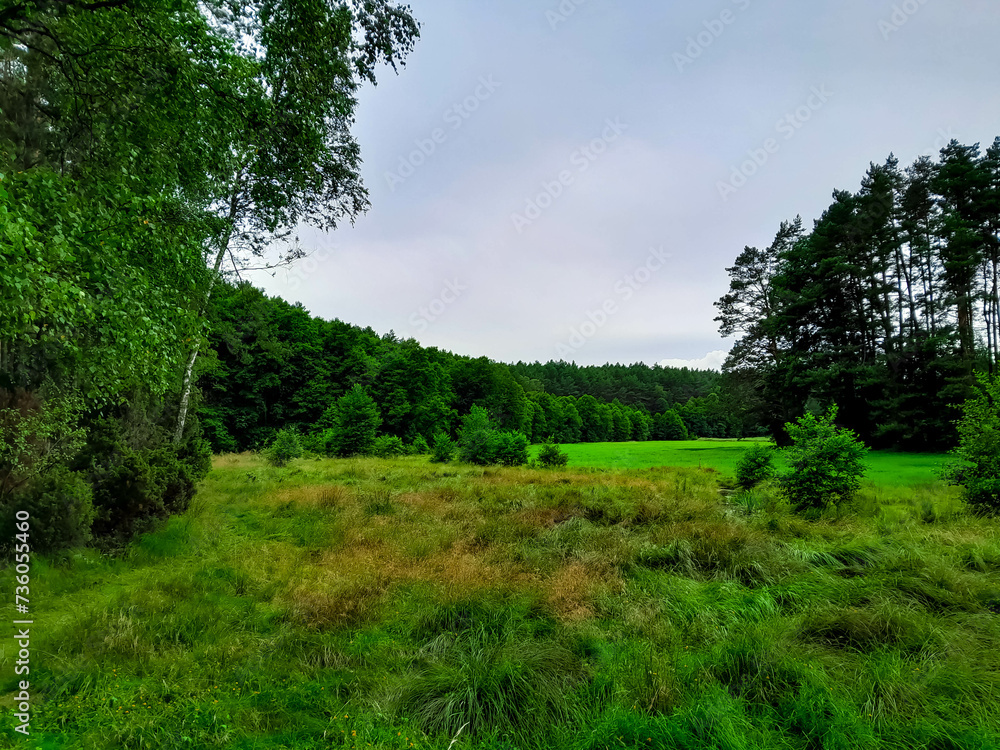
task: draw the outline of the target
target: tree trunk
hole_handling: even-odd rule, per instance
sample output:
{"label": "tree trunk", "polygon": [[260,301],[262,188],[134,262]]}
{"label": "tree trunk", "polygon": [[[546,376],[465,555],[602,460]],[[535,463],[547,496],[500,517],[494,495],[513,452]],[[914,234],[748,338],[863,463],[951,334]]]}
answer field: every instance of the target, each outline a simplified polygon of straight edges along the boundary
{"label": "tree trunk", "polygon": [[[214,285],[220,274],[221,265],[228,250],[238,213],[242,175],[242,167],[237,174],[230,200],[230,208],[226,229],[220,240],[214,263],[213,271],[201,301],[198,313],[199,322],[203,321]],[[174,445],[179,445],[182,441],[193,383],[193,370],[200,348],[200,340],[201,330],[192,336],[192,345],[183,380],[177,420],[173,441]]]}

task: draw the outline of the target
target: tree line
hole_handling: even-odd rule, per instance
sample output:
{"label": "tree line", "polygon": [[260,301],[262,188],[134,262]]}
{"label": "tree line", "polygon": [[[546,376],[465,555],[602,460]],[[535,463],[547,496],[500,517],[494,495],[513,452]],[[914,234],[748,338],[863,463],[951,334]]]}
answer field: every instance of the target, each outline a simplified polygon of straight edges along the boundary
{"label": "tree line", "polygon": [[[500,429],[520,432],[533,442],[552,440],[565,443],[738,436],[740,425],[731,418],[731,408],[717,393],[718,374],[641,365],[586,367],[564,362],[510,365],[421,346],[417,341],[311,315],[300,305],[269,297],[253,285],[220,283],[209,306],[209,342],[197,371],[201,395],[197,410],[201,428],[215,451],[238,451],[263,448],[282,429],[291,428],[303,434],[321,432],[334,424],[336,403],[358,386],[376,407],[380,434],[397,438],[405,444],[430,443],[439,432],[455,437],[462,418],[481,406]],[[550,392],[534,374],[547,378],[546,373],[561,373],[561,383],[572,383],[572,393]]]}
{"label": "tree line", "polygon": [[976,371],[994,374],[1000,349],[1000,137],[986,151],[952,140],[935,159],[923,156],[903,170],[894,156],[869,168],[857,192],[836,190],[830,205],[807,233],[800,218],[783,223],[768,248],[746,247],[729,270],[730,291],[716,303],[721,334],[739,337],[724,366],[725,389],[748,422],[764,425],[780,440],[783,425],[806,411],[818,411],[835,402],[839,407],[839,420],[871,445],[916,450],[938,450],[954,447],[959,406],[971,395]]}

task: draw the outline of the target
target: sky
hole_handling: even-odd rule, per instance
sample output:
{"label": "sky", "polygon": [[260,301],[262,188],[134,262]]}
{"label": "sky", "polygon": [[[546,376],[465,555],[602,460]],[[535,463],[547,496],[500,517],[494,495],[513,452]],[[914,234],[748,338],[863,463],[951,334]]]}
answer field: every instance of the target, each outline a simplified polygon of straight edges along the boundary
{"label": "sky", "polygon": [[921,155],[935,155],[950,139],[987,146],[1000,134],[1000,46],[996,42],[1000,5],[994,0],[718,0],[682,3],[647,0],[411,0],[422,35],[398,75],[383,69],[377,86],[360,91],[355,128],[372,208],[354,223],[325,234],[303,227],[298,237],[311,256],[289,269],[249,277],[270,294],[301,303],[314,315],[340,320],[461,354],[507,362],[563,360],[585,365],[633,363],[718,367],[733,342],[719,337],[714,302],[729,290],[726,270],[745,246],[768,246],[782,221],[801,215],[807,227],[823,213],[835,189],[857,190],[868,166],[895,154],[904,168]]}

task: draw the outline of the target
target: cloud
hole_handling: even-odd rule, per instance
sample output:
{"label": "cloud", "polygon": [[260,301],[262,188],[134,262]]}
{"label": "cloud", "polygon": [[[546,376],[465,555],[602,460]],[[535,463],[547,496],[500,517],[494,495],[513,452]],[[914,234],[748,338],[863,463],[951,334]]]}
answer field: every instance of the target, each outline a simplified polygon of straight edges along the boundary
{"label": "cloud", "polygon": [[658,364],[664,367],[682,368],[686,367],[690,369],[705,370],[715,370],[720,371],[728,353],[724,350],[715,350],[698,359],[667,359],[661,360]]}

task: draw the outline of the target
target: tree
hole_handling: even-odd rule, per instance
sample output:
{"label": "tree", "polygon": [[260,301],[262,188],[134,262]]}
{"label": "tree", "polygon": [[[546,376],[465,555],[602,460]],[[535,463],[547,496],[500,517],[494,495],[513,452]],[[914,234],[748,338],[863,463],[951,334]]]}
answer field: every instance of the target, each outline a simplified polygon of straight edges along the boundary
{"label": "tree", "polygon": [[684,422],[676,411],[672,410],[657,414],[654,418],[653,438],[656,440],[671,441],[688,439],[688,432]]}
{"label": "tree", "polygon": [[774,450],[771,446],[759,443],[755,443],[742,454],[736,465],[736,478],[738,486],[744,490],[750,490],[759,484],[773,477],[775,472],[773,464]]}
{"label": "tree", "polygon": [[981,374],[977,378],[978,387],[974,396],[965,402],[962,417],[958,424],[959,444],[952,453],[959,461],[946,466],[943,477],[951,484],[963,487],[963,498],[976,513],[1000,515],[1000,378]]}
{"label": "tree", "polygon": [[866,470],[863,461],[868,449],[852,431],[837,427],[834,423],[837,413],[837,406],[831,406],[826,415],[818,417],[809,412],[795,422],[785,425],[792,444],[784,450],[791,470],[779,477],[779,487],[797,511],[820,511],[832,506],[838,506],[851,500],[860,487],[860,480]]}
{"label": "tree", "polygon": [[324,415],[326,420],[332,423],[332,438],[329,451],[339,456],[346,456],[369,453],[373,447],[381,421],[377,404],[360,385],[355,385],[344,395],[338,399],[332,413]]}

